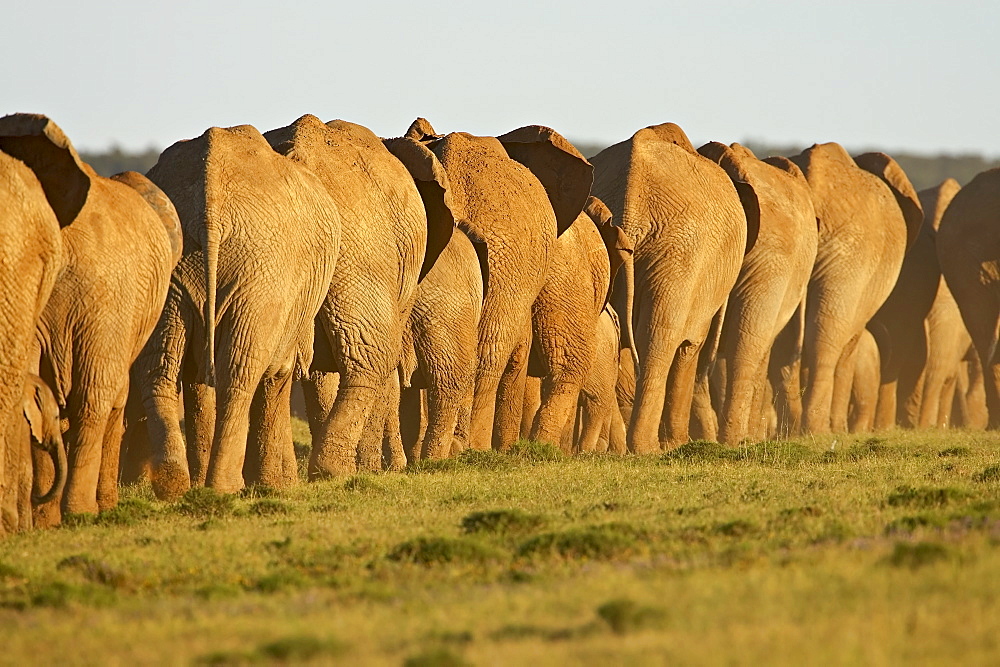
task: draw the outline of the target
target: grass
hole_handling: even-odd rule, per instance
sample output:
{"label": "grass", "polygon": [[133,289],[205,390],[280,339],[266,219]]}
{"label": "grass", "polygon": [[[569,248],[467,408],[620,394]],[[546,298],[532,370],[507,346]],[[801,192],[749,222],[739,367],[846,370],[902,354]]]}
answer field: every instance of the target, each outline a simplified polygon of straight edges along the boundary
{"label": "grass", "polygon": [[195,489],[173,504],[154,500],[147,485],[124,488],[119,508],[59,529],[13,536],[0,541],[0,632],[5,663],[99,662],[215,664],[428,664],[898,663],[996,663],[1000,651],[1000,437],[984,433],[894,431],[876,438],[841,435],[725,448],[713,443],[692,443],[667,454],[638,457],[594,456],[567,458],[554,448],[522,441],[508,452],[467,452],[453,460],[413,464],[405,471],[299,485],[285,492],[255,487],[233,497]]}

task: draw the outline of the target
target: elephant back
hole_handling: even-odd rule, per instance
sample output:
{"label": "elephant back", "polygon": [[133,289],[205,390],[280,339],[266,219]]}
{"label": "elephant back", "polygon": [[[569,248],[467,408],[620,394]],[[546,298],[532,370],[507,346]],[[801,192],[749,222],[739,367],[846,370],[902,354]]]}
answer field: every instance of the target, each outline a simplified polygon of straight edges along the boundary
{"label": "elephant back", "polygon": [[954,178],[948,178],[937,186],[920,191],[918,194],[924,214],[924,228],[936,232],[939,228],[941,220],[947,207],[961,188],[960,184]]}

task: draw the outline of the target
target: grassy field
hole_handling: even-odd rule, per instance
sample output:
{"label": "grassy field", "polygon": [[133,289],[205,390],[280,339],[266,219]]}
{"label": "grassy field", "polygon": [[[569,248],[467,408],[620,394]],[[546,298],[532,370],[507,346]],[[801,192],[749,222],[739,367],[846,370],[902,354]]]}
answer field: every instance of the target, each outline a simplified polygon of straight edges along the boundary
{"label": "grassy field", "polygon": [[835,436],[730,449],[698,442],[662,456],[564,458],[548,447],[523,442],[512,454],[467,452],[462,458],[394,473],[305,485],[281,494],[251,488],[236,498],[195,490],[177,504],[157,503],[146,485],[127,488],[120,508],[91,520],[0,541],[0,664],[241,664],[291,662],[433,665],[544,664],[998,664],[1000,653],[1000,436],[978,432],[892,432],[876,438]]}

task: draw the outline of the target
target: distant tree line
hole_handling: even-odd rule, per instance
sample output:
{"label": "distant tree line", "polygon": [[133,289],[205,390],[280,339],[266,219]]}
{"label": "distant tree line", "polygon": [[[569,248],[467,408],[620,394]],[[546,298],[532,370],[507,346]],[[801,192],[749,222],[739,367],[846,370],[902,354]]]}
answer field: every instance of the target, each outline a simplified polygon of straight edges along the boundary
{"label": "distant tree line", "polygon": [[[976,154],[951,154],[925,155],[905,152],[892,154],[904,170],[917,190],[933,187],[949,177],[956,179],[960,184],[965,185],[977,174],[988,169],[1000,166],[1000,159],[991,160]],[[80,155],[100,174],[107,176],[128,170],[144,173],[156,163],[160,150],[152,147],[138,152],[126,151],[117,145],[104,152],[84,152]],[[805,146],[773,145],[751,140],[743,143],[761,158],[773,155],[797,155]],[[601,144],[583,142],[575,145],[588,158],[595,155],[606,147]],[[848,150],[853,154],[858,154],[872,149]]]}

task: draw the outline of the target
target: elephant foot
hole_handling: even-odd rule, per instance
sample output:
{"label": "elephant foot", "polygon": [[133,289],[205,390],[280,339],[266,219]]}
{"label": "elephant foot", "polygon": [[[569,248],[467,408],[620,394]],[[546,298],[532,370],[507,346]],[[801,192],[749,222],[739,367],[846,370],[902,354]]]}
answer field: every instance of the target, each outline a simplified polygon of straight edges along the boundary
{"label": "elephant foot", "polygon": [[241,476],[236,480],[231,480],[210,478],[206,486],[220,493],[229,494],[235,494],[244,489],[244,483]]}
{"label": "elephant foot", "polygon": [[114,508],[118,505],[119,499],[118,489],[117,484],[113,486],[105,489],[99,488],[98,491],[97,503],[100,511],[106,511]]}
{"label": "elephant foot", "polygon": [[33,526],[36,528],[49,528],[58,526],[61,522],[61,517],[60,501],[58,498],[50,502],[32,508],[32,514]]}
{"label": "elephant foot", "polygon": [[310,482],[334,478],[351,476],[358,473],[358,467],[356,459],[347,460],[336,457],[313,457],[310,461],[308,473],[308,478]]}
{"label": "elephant foot", "polygon": [[168,460],[152,470],[151,481],[154,493],[159,500],[170,501],[176,501],[191,488],[190,478],[187,470],[187,466],[175,461]]}
{"label": "elephant foot", "polygon": [[62,515],[87,514],[98,514],[99,508],[95,497],[93,500],[88,500],[69,498],[64,498],[62,509]]}

